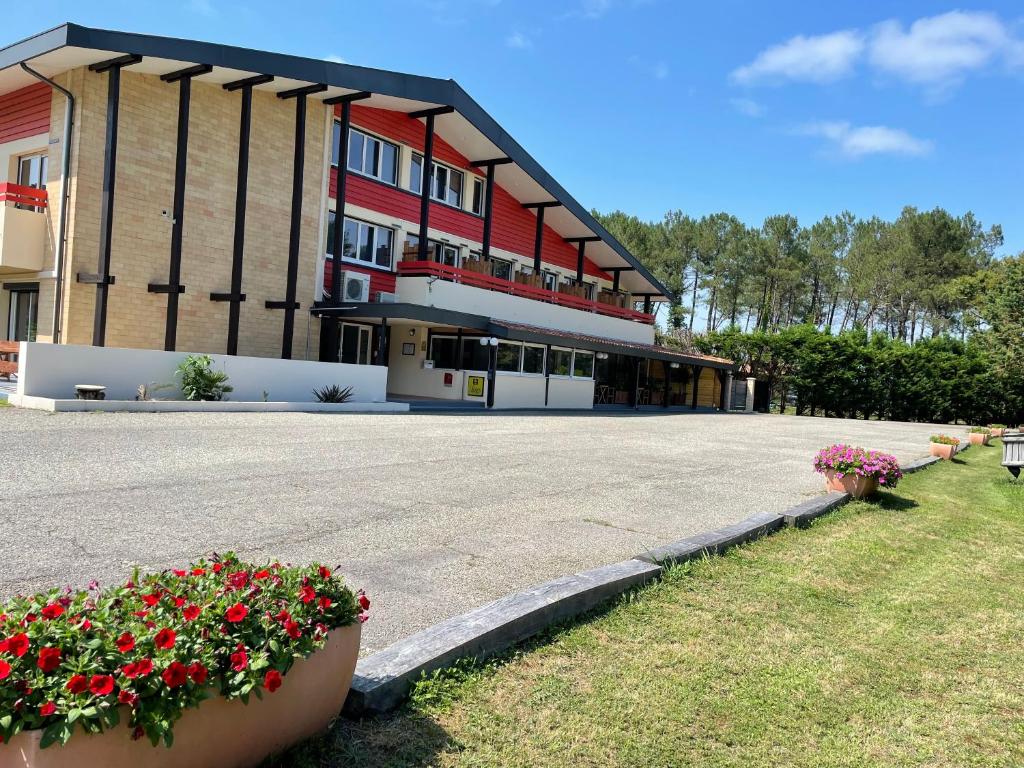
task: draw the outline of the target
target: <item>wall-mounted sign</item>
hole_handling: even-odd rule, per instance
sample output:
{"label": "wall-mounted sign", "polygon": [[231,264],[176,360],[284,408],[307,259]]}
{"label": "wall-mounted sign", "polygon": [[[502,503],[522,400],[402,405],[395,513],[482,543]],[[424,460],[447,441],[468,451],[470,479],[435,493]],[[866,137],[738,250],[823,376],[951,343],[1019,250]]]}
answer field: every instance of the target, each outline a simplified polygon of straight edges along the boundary
{"label": "wall-mounted sign", "polygon": [[452,387],[454,379],[453,373],[449,372],[444,372],[444,387]]}
{"label": "wall-mounted sign", "polygon": [[474,397],[482,397],[484,394],[484,384],[485,380],[483,376],[467,376],[467,396]]}
{"label": "wall-mounted sign", "polygon": [[411,356],[415,354],[415,346],[416,346],[414,342],[405,342],[402,346],[402,355],[407,356]]}

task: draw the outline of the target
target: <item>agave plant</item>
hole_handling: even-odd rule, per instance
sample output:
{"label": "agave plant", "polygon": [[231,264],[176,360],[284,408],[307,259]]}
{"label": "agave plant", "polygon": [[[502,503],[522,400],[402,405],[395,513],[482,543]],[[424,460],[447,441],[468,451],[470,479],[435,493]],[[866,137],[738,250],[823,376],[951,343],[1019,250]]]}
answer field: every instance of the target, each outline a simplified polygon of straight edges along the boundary
{"label": "agave plant", "polygon": [[313,389],[313,393],[318,402],[329,403],[345,403],[351,399],[353,395],[352,388],[347,386],[343,388],[338,385],[331,385],[318,389]]}

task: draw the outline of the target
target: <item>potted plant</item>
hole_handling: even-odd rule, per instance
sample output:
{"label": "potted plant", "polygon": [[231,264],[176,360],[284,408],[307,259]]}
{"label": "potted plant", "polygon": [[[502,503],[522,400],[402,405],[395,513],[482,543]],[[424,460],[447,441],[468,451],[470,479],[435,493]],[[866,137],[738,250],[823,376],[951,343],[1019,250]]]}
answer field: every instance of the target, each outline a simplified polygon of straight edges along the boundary
{"label": "potted plant", "polygon": [[268,756],[326,727],[340,710],[349,689],[358,654],[360,627],[370,603],[365,595],[354,593],[325,566],[250,565],[229,554],[182,569],[133,578],[123,585],[101,590],[94,582],[87,591],[56,590],[30,597],[15,597],[0,609],[0,767],[30,768],[69,766],[226,768],[257,765]]}
{"label": "potted plant", "polygon": [[828,489],[846,492],[858,499],[874,494],[880,485],[890,488],[895,486],[903,475],[894,456],[877,451],[854,447],[843,444],[837,444],[819,451],[814,460],[814,471],[825,475]]}
{"label": "potted plant", "polygon": [[988,445],[991,433],[988,427],[972,427],[969,431],[969,440],[971,445]]}
{"label": "potted plant", "polygon": [[961,441],[957,438],[942,434],[930,436],[930,455],[939,457],[946,460],[951,460],[957,449]]}
{"label": "potted plant", "polygon": [[1001,438],[1006,428],[1006,424],[991,424],[989,426],[990,436],[993,438]]}

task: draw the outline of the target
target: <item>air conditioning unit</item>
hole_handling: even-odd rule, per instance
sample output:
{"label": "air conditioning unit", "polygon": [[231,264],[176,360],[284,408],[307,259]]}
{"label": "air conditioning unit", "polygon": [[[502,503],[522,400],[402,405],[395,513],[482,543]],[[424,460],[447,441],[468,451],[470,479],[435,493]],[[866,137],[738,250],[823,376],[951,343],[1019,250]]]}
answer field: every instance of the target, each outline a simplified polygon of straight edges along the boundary
{"label": "air conditioning unit", "polygon": [[342,288],[342,301],[364,303],[369,301],[370,291],[370,275],[360,272],[349,270],[342,270],[340,276]]}
{"label": "air conditioning unit", "polygon": [[395,292],[390,292],[378,291],[376,295],[376,301],[379,303],[397,303],[397,296]]}

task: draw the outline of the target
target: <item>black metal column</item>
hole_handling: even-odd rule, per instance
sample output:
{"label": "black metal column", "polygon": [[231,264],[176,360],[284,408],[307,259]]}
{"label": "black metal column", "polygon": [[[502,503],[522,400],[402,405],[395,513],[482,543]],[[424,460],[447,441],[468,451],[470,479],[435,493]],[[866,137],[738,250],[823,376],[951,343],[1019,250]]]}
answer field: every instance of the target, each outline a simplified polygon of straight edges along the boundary
{"label": "black metal column", "polygon": [[693,388],[691,400],[691,409],[696,409],[698,400],[698,392],[700,376],[702,370],[702,366],[692,366],[693,384]]}
{"label": "black metal column", "polygon": [[582,240],[578,243],[577,266],[577,276],[576,278],[578,283],[582,284],[584,273],[584,258],[586,243],[586,241]]}
{"label": "black metal column", "polygon": [[663,403],[664,408],[668,409],[671,393],[671,377],[673,369],[670,362],[666,360],[663,361],[665,378],[664,386]]}
{"label": "black metal column", "polygon": [[489,345],[488,383],[486,403],[488,408],[493,408],[494,404],[494,392],[496,381],[497,345]]}
{"label": "black metal column", "polygon": [[388,366],[387,354],[388,344],[388,322],[386,317],[382,318],[378,330],[378,338],[377,365]]}
{"label": "black metal column", "polygon": [[485,187],[484,216],[482,242],[482,260],[487,261],[490,257],[490,252],[493,221],[493,197],[496,169],[496,165],[493,163],[487,166],[487,173]]}
{"label": "black metal column", "polygon": [[79,273],[78,282],[95,284],[97,289],[94,314],[93,346],[104,346],[109,285],[114,284],[114,277],[110,275],[111,251],[115,190],[121,68],[140,62],[141,56],[128,55],[89,66],[90,70],[99,73],[108,72],[108,84],[104,162],[100,208],[98,265],[96,274]]}
{"label": "black metal column", "polygon": [[545,207],[539,206],[536,212],[537,217],[536,226],[534,250],[534,274],[540,274],[541,270],[544,221],[544,217]]}
{"label": "black metal column", "polygon": [[651,314],[652,305],[650,296],[647,294],[644,298],[644,310],[643,310],[645,314]]}
{"label": "black metal column", "polygon": [[612,290],[617,292],[619,290],[620,278],[621,270],[613,270],[613,279]]}
{"label": "black metal column", "polygon": [[432,174],[435,119],[434,114],[427,114],[426,119],[426,131],[424,152],[421,170],[421,190],[418,253],[418,261],[428,261],[428,236]]}

